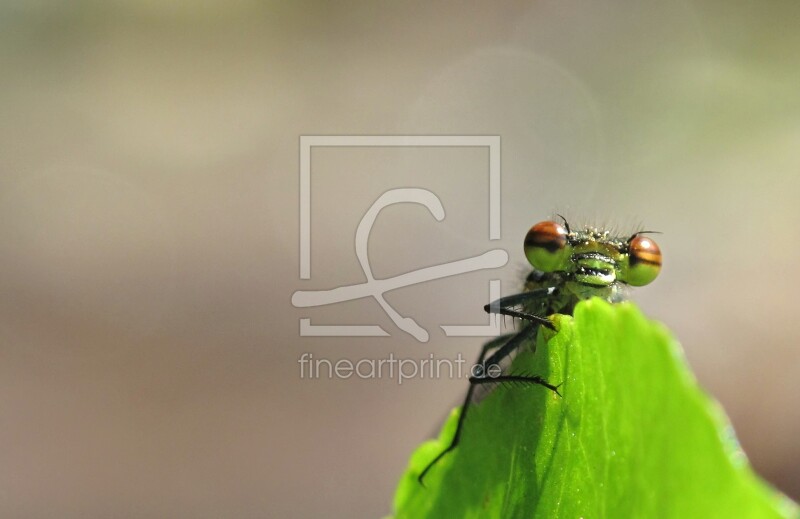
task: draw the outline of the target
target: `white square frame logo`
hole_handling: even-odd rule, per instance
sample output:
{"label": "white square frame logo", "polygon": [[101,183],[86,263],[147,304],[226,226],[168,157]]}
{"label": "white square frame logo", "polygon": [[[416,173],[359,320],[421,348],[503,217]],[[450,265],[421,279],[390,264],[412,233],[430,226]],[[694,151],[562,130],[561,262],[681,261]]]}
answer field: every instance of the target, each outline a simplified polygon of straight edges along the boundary
{"label": "white square frame logo", "polygon": [[[500,202],[501,198],[501,141],[498,135],[303,135],[300,140],[300,279],[311,279],[311,166],[312,148],[318,147],[487,147],[489,154],[489,240],[499,240],[501,236]],[[476,257],[426,268],[387,280],[373,280],[368,266],[359,258],[368,278],[376,284],[387,282],[382,290],[357,290],[361,285],[342,287],[333,291],[309,292],[297,291],[291,301],[297,308],[330,304],[331,298],[322,303],[319,295],[325,293],[337,300],[344,301],[372,295],[401,329],[410,333],[422,342],[428,341],[428,334],[411,319],[400,316],[382,298],[382,291],[467,272],[503,266],[509,259],[505,250],[495,249]],[[300,336],[389,336],[379,325],[313,325],[310,318],[300,318]],[[490,337],[500,334],[500,323],[498,315],[489,315],[488,325],[440,325],[446,336],[467,336]],[[393,191],[410,197],[398,201],[414,201],[426,205],[439,221],[445,217],[438,197],[429,191],[420,189],[398,189]],[[489,301],[500,298],[500,279],[494,279],[489,281]],[[331,292],[352,289],[349,298],[338,293],[338,298]],[[390,190],[381,198],[394,193]]]}

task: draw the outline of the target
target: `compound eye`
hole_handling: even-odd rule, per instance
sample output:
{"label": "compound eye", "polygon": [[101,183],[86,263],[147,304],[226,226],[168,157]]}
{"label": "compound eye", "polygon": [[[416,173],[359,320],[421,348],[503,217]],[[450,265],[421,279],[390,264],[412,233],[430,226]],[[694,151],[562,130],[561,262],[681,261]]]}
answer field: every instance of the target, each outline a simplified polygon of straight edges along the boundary
{"label": "compound eye", "polygon": [[661,269],[662,263],[662,257],[661,252],[657,244],[651,238],[637,234],[629,243],[629,266],[628,270],[627,281],[630,285],[637,286],[643,286],[649,284],[657,277]]}
{"label": "compound eye", "polygon": [[524,245],[525,255],[533,267],[544,272],[550,272],[562,270],[566,267],[566,262],[569,256],[569,249],[567,237],[568,233],[563,226],[551,221],[545,221],[536,224],[530,229],[525,238]]}

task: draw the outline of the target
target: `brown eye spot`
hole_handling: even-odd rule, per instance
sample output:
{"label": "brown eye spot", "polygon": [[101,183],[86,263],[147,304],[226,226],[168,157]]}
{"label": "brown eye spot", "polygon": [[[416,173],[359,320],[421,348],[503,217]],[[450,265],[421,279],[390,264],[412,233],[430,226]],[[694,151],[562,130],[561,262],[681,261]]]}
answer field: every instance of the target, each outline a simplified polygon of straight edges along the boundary
{"label": "brown eye spot", "polygon": [[564,248],[567,243],[567,231],[563,226],[551,221],[546,221],[535,224],[529,231],[526,236],[524,244],[525,249],[534,248],[540,248],[552,253],[554,253]]}
{"label": "brown eye spot", "polygon": [[630,266],[634,267],[641,264],[656,267],[661,267],[662,263],[662,257],[661,252],[657,244],[650,238],[646,236],[636,235],[629,243]]}

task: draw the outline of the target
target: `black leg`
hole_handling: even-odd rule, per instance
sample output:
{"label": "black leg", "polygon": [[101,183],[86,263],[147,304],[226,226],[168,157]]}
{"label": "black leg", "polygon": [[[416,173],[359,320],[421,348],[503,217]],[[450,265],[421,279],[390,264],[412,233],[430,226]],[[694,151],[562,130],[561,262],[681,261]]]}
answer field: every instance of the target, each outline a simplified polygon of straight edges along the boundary
{"label": "black leg", "polygon": [[555,286],[548,288],[541,288],[515,294],[498,299],[485,306],[485,308],[491,308],[493,312],[495,308],[506,308],[518,305],[530,300],[541,299],[551,296],[556,290]]}
{"label": "black leg", "polygon": [[[470,384],[461,410],[454,435],[449,446],[436,456],[423,470],[418,477],[418,481],[424,486],[423,479],[429,470],[443,457],[449,452],[456,448],[459,442],[467,412],[470,406],[475,388],[479,383],[472,381],[477,377],[470,377]],[[538,327],[534,325],[527,327],[509,339],[500,349],[510,352],[517,348],[524,340],[532,335]],[[483,376],[477,378],[484,384],[483,380],[489,381],[496,380],[485,376],[487,370],[486,366],[490,364],[483,362],[489,350],[498,347],[500,341],[495,340],[486,344],[482,349],[476,365],[480,365],[482,370]],[[495,353],[491,358],[497,357]]]}
{"label": "black leg", "polygon": [[[510,340],[491,355],[483,364],[484,372],[476,377],[471,377],[470,382],[473,383],[472,378],[486,378],[486,370],[487,366],[497,365],[517,349],[525,339],[531,338],[535,337],[538,329],[538,324],[530,324],[521,330],[514,339]],[[487,377],[490,378],[497,378],[495,377]]]}
{"label": "black leg", "polygon": [[487,313],[493,313],[515,317],[523,319],[535,324],[538,324],[554,330],[555,328],[551,321],[544,317],[538,316],[522,311],[514,310],[513,307],[522,304],[527,301],[538,299],[543,299],[551,296],[557,289],[552,287],[537,289],[501,298],[485,306],[484,309]]}
{"label": "black leg", "polygon": [[516,375],[502,375],[495,377],[471,377],[470,381],[472,385],[499,383],[528,383],[537,384],[547,388],[561,396],[561,395],[558,389],[561,385],[553,385],[538,376]]}
{"label": "black leg", "polygon": [[[476,365],[480,366],[480,372],[470,377],[470,383],[450,445],[435,457],[423,470],[418,477],[418,481],[424,486],[423,479],[429,470],[443,457],[449,452],[456,448],[460,440],[468,410],[471,404],[475,387],[481,384],[492,383],[532,383],[541,385],[558,393],[558,386],[553,386],[537,376],[505,375],[493,377],[487,375],[487,367],[497,364],[519,347],[525,340],[535,336],[540,324],[554,330],[553,324],[549,319],[513,309],[513,307],[529,301],[550,297],[557,289],[552,287],[532,290],[499,299],[485,306],[484,310],[488,313],[494,313],[516,317],[524,319],[531,323],[505,342],[500,339],[489,342],[482,349]],[[500,347],[497,351],[490,356],[488,360],[484,360],[491,349]]]}

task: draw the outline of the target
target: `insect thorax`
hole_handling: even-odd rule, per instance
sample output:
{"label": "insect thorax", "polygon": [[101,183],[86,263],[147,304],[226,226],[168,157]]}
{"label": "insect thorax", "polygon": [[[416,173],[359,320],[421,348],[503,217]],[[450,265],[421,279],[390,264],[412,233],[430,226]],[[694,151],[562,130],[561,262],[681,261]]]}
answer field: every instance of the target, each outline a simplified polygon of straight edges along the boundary
{"label": "insect thorax", "polygon": [[598,297],[610,302],[615,303],[625,300],[627,296],[626,286],[618,282],[613,283],[607,286],[598,287],[588,286],[571,280],[567,274],[558,272],[554,273],[549,273],[533,270],[526,279],[524,290],[529,291],[539,288],[556,287],[554,294],[546,299],[532,303],[526,309],[535,315],[550,315],[554,313],[571,314],[575,305],[581,300]]}

